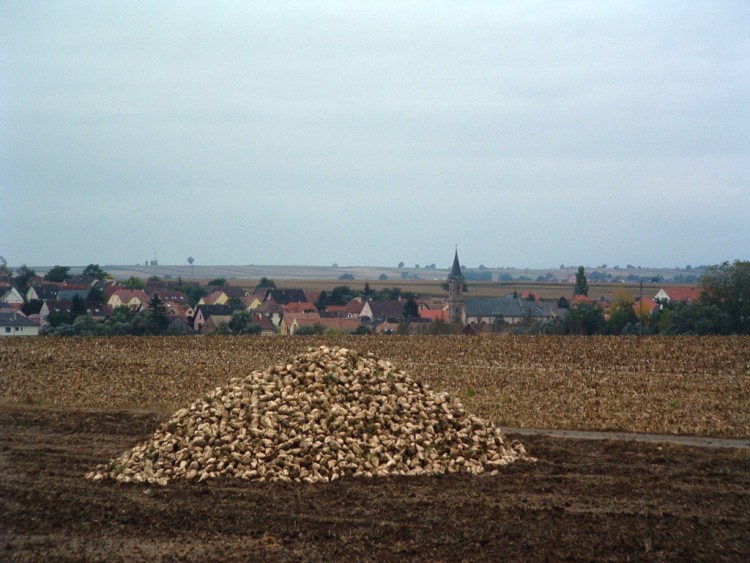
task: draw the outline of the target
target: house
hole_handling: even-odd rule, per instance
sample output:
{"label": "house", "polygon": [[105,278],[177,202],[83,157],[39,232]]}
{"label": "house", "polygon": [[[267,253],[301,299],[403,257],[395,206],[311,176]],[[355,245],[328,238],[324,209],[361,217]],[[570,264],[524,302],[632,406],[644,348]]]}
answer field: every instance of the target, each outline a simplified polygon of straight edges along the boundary
{"label": "house", "polygon": [[344,305],[328,305],[323,312],[323,316],[332,317],[359,318],[365,306],[365,301],[360,298],[354,298]]}
{"label": "house", "polygon": [[147,307],[150,299],[147,293],[143,290],[119,289],[108,298],[107,304],[113,308],[124,306],[136,311]]}
{"label": "house", "polygon": [[313,303],[309,302],[291,302],[284,306],[285,314],[292,313],[298,313],[313,312],[317,313],[317,307]]}
{"label": "house", "polygon": [[[39,313],[40,325],[45,326],[49,325],[48,316],[51,314],[56,314],[65,313],[70,314],[73,308],[73,301],[45,301],[42,306]],[[112,307],[106,304],[93,301],[84,301],[83,304],[86,309],[86,314],[98,321],[102,321],[108,318],[112,315]]]}
{"label": "house", "polygon": [[355,318],[331,317],[321,317],[317,319],[299,319],[295,321],[299,328],[306,326],[312,326],[319,325],[327,331],[338,332],[350,334],[356,332],[361,325],[360,320]]}
{"label": "house", "polygon": [[263,300],[263,296],[253,294],[240,298],[241,303],[242,303],[245,310],[251,311],[255,309],[262,304]]}
{"label": "house", "polygon": [[314,324],[320,322],[321,316],[318,312],[292,312],[286,311],[279,325],[279,333],[282,335],[293,335],[300,326],[305,326],[311,323]]}
{"label": "house", "polygon": [[259,326],[261,330],[261,336],[272,336],[276,335],[276,328],[268,317],[260,314],[253,314],[253,322]]}
{"label": "house", "polygon": [[0,312],[0,337],[27,336],[36,336],[39,332],[39,325],[25,316],[20,312]]}
{"label": "house", "polygon": [[205,334],[210,334],[214,332],[218,329],[220,324],[224,323],[228,324],[232,319],[232,315],[230,314],[228,315],[210,315],[207,319],[205,323],[202,327],[202,332]]}
{"label": "house", "polygon": [[168,290],[158,290],[151,293],[152,296],[155,295],[159,297],[164,303],[172,303],[176,305],[189,305],[189,298],[183,291],[167,289]]}
{"label": "house", "polygon": [[195,310],[190,306],[188,297],[183,291],[167,289],[154,291],[152,295],[160,298],[166,310],[167,314],[170,318],[179,318],[185,320],[189,319],[195,315]]}
{"label": "house", "polygon": [[96,278],[85,276],[80,275],[76,275],[65,279],[64,284],[72,288],[82,288],[91,289],[95,284],[98,280]]}
{"label": "house", "polygon": [[269,289],[265,295],[265,300],[272,299],[280,305],[287,305],[296,302],[308,302],[308,297],[305,291],[301,289]]}
{"label": "house", "polygon": [[275,327],[279,327],[285,312],[283,307],[270,297],[252,311],[269,318]]}
{"label": "house", "polygon": [[404,315],[404,310],[405,302],[387,300],[389,301],[366,301],[358,317],[363,320],[370,320],[374,322],[386,322],[397,323],[401,321]]}
{"label": "house", "polygon": [[222,316],[230,316],[231,319],[232,311],[231,306],[225,305],[197,305],[195,315],[193,321],[193,330],[197,333],[201,333],[203,329],[210,317],[215,315]]}
{"label": "house", "polygon": [[60,284],[54,283],[43,283],[45,284],[33,285],[29,287],[26,293],[26,301],[39,300],[57,300],[57,295],[61,288]]}
{"label": "house", "polygon": [[194,331],[190,325],[183,319],[178,317],[174,317],[171,321],[167,327],[166,333],[170,335],[193,335]]}
{"label": "house", "polygon": [[526,312],[523,307],[521,300],[512,296],[497,298],[468,298],[464,300],[465,320],[467,324],[488,324],[492,325],[498,317],[502,317],[503,321],[508,324],[516,324],[522,321],[526,316]]}
{"label": "house", "polygon": [[421,308],[419,311],[419,317],[423,319],[427,319],[433,322],[438,321],[442,321],[447,323],[449,320],[449,313],[447,309],[436,309]]}
{"label": "house", "polygon": [[225,305],[232,300],[241,301],[243,297],[247,297],[251,294],[243,288],[236,286],[216,286],[212,292],[199,300],[198,305]]}
{"label": "house", "polygon": [[188,305],[184,305],[176,304],[172,302],[165,302],[164,305],[166,309],[167,315],[170,318],[178,318],[187,321],[188,319],[192,319],[195,315],[195,311],[192,307]]}
{"label": "house", "polygon": [[700,289],[696,287],[679,286],[661,288],[654,297],[654,301],[661,302],[676,301],[674,302],[684,301],[689,303],[699,301],[701,293]]}
{"label": "house", "polygon": [[0,289],[0,302],[6,303],[13,304],[23,305],[25,301],[23,296],[15,287],[6,285],[4,289]]}
{"label": "house", "polygon": [[76,297],[83,300],[87,299],[90,289],[74,288],[61,288],[57,293],[56,299],[59,301],[72,301]]}

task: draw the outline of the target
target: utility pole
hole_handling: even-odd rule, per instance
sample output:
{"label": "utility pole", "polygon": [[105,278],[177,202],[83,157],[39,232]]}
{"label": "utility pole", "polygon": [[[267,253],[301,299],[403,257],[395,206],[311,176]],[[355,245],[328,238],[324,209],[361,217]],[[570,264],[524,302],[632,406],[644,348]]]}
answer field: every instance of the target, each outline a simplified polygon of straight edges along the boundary
{"label": "utility pole", "polygon": [[643,337],[643,281],[641,280],[639,285],[640,285],[639,307],[640,311],[639,318],[639,336]]}

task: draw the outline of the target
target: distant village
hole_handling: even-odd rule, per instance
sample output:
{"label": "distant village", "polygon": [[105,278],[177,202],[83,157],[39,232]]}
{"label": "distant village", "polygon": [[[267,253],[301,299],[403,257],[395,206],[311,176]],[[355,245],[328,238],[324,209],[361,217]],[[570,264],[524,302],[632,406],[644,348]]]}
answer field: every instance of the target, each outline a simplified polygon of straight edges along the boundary
{"label": "distant village", "polygon": [[[81,275],[68,275],[69,268],[56,266],[42,278],[29,270],[0,275],[0,336],[165,334],[170,335],[253,334],[264,336],[335,333],[346,334],[448,334],[489,335],[513,332],[602,333],[622,334],[643,332],[644,322],[655,310],[670,302],[696,303],[700,296],[699,289],[691,286],[664,287],[640,301],[591,300],[578,282],[586,282],[582,267],[574,296],[545,301],[532,291],[516,292],[500,297],[471,297],[466,293],[467,281],[456,250],[452,267],[444,285],[445,297],[415,295],[395,287],[376,292],[366,283],[363,290],[355,290],[346,285],[335,287],[331,292],[277,287],[273,280],[262,278],[255,288],[246,288],[218,279],[205,284],[161,279],[155,276],[146,280],[133,277],[118,282],[95,264],[88,265]],[[586,323],[599,323],[591,330]]]}

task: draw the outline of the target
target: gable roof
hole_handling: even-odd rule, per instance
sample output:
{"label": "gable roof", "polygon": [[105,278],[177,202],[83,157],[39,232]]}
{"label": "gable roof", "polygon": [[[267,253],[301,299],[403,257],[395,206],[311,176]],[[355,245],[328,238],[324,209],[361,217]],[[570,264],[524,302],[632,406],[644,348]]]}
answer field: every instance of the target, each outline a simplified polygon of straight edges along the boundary
{"label": "gable roof", "polygon": [[277,303],[281,305],[286,305],[293,302],[308,302],[308,297],[303,289],[271,289],[266,295],[266,299],[272,299]]}
{"label": "gable roof", "polygon": [[81,299],[85,299],[88,297],[89,291],[88,289],[73,289],[68,288],[64,289],[61,289],[57,292],[56,299],[60,301],[68,301],[72,299],[77,296]]}
{"label": "gable roof", "polygon": [[217,315],[232,315],[232,307],[228,305],[207,305],[203,304],[196,307],[196,317],[199,311],[204,319],[208,319],[210,316]]}
{"label": "gable roof", "polygon": [[30,286],[26,293],[28,299],[31,293],[32,294],[36,295],[36,299],[42,300],[51,299],[56,299],[57,295],[61,288],[60,284],[52,283],[44,283]]}
{"label": "gable roof", "polygon": [[0,326],[9,327],[38,326],[38,324],[25,316],[23,313],[19,312],[7,313],[9,312],[0,312]]}
{"label": "gable roof", "polygon": [[466,317],[493,317],[501,315],[505,318],[519,318],[524,316],[524,312],[518,299],[511,297],[502,297],[500,298],[467,298],[464,303],[464,308]]}
{"label": "gable roof", "polygon": [[390,301],[368,301],[366,304],[372,313],[373,318],[400,319],[403,315],[405,304],[405,302],[399,301]]}
{"label": "gable roof", "polygon": [[112,294],[107,303],[115,296],[123,303],[130,303],[133,299],[137,299],[142,305],[146,305],[150,300],[148,294],[143,290],[138,289],[134,290],[130,289],[119,289]]}
{"label": "gable roof", "polygon": [[686,286],[673,286],[661,288],[667,295],[670,300],[675,301],[689,301],[687,302],[698,301],[700,298],[701,292],[699,288]]}

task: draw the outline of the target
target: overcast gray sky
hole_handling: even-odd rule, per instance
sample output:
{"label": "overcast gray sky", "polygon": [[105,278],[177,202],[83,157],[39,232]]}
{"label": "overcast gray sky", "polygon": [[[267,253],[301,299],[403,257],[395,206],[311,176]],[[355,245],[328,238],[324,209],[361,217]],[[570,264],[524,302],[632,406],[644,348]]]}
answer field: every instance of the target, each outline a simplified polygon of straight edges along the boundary
{"label": "overcast gray sky", "polygon": [[400,261],[449,267],[455,243],[465,265],[548,267],[561,264],[671,266],[710,264],[750,257],[750,8],[747,1],[435,2],[97,2],[5,0],[0,5],[0,253],[12,265],[136,264],[156,256],[162,264],[184,264],[190,255],[200,264],[394,265]]}

